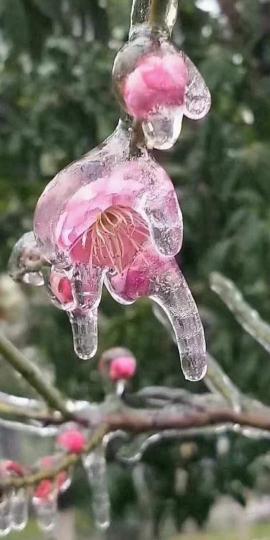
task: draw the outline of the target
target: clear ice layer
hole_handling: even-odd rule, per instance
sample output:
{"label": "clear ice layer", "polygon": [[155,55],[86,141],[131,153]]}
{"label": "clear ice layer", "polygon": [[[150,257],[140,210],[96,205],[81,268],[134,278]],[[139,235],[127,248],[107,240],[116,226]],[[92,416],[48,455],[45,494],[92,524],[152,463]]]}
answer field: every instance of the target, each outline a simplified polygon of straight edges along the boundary
{"label": "clear ice layer", "polygon": [[38,286],[44,285],[43,275],[40,270],[41,262],[41,255],[36,242],[33,232],[25,233],[15,245],[11,254],[8,265],[9,275],[16,281],[21,281],[27,284]]}
{"label": "clear ice layer", "polygon": [[209,111],[211,104],[211,98],[210,93],[201,75],[193,63],[182,51],[178,52],[172,44],[165,39],[163,34],[155,36],[143,26],[120,51],[117,56],[114,64],[113,77],[115,87],[121,103],[128,114],[136,120],[142,123],[146,144],[149,149],[156,148],[162,150],[170,149],[175,143],[181,132],[183,115],[195,120],[203,118]]}
{"label": "clear ice layer", "polygon": [[196,380],[202,378],[206,371],[204,334],[197,308],[186,283],[174,259],[182,246],[183,228],[181,212],[172,182],[162,167],[144,150],[132,149],[132,134],[121,122],[115,133],[101,146],[61,171],[46,188],[37,205],[34,223],[36,237],[43,257],[52,265],[44,280],[54,303],[68,313],[71,322],[76,353],[83,359],[91,358],[97,350],[97,311],[101,298],[103,282],[116,300],[123,304],[128,304],[143,296],[150,297],[162,306],[174,326],[183,370],[187,379]]}
{"label": "clear ice layer", "polygon": [[16,531],[22,531],[26,527],[28,519],[28,498],[26,490],[22,489],[18,489],[20,490],[16,491],[11,495],[10,500],[11,524],[11,528]]}
{"label": "clear ice layer", "polygon": [[99,447],[83,458],[84,467],[92,490],[92,507],[94,519],[96,524],[100,529],[105,530],[110,526],[110,501],[107,484],[107,468],[104,449],[103,447]]}

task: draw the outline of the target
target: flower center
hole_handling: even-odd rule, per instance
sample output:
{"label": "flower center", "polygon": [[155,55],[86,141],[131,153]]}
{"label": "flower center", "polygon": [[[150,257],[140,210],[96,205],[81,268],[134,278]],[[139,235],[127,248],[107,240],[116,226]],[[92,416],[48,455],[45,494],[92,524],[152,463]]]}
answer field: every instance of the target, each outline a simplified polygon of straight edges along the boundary
{"label": "flower center", "polygon": [[149,231],[147,225],[141,216],[137,212],[132,209],[120,206],[114,206],[101,213],[94,224],[85,232],[72,249],[72,254],[75,260],[95,266],[103,267],[122,273],[124,269],[132,263],[135,257],[149,237]]}

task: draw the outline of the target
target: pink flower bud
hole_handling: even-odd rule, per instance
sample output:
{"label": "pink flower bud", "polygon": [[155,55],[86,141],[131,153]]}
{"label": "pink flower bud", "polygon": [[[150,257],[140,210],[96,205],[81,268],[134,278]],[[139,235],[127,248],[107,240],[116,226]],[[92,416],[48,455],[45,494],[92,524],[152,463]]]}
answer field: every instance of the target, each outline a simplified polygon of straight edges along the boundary
{"label": "pink flower bud", "polygon": [[16,477],[23,476],[25,473],[24,468],[18,463],[14,461],[8,460],[4,460],[0,465],[0,474],[14,476],[18,476]]}
{"label": "pink flower bud", "polygon": [[185,63],[181,55],[176,53],[168,53],[161,56],[154,54],[150,54],[141,58],[135,69],[126,78],[123,90],[123,95],[128,113],[136,119],[147,120],[151,114],[162,107],[175,106],[182,106],[184,102],[185,92],[188,79],[188,71]]}
{"label": "pink flower bud", "polygon": [[70,429],[60,434],[57,440],[57,445],[69,453],[77,454],[81,454],[84,450],[86,445],[86,437],[82,432],[77,429]]}
{"label": "pink flower bud", "polygon": [[[34,492],[34,499],[42,501],[48,501],[50,498],[63,492],[70,486],[70,480],[68,475],[66,471],[61,471],[54,480],[46,479],[42,480],[37,486]],[[46,456],[40,460],[39,464],[39,468],[42,470],[50,470],[54,468],[57,464],[57,456]]]}
{"label": "pink flower bud", "polygon": [[127,380],[131,379],[135,375],[136,369],[136,361],[134,357],[128,356],[124,356],[116,358],[111,362],[109,374],[110,379],[114,382],[120,380]]}

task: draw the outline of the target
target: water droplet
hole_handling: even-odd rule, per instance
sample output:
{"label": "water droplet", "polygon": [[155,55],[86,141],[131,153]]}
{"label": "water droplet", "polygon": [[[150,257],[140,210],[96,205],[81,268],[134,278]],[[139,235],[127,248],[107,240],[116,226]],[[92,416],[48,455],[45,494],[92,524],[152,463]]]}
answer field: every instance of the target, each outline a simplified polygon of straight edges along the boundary
{"label": "water droplet", "polygon": [[92,491],[92,508],[95,521],[96,524],[100,529],[105,530],[110,526],[110,502],[107,483],[107,478],[106,461],[103,447],[99,447],[88,455],[84,457],[83,461],[84,465]]}

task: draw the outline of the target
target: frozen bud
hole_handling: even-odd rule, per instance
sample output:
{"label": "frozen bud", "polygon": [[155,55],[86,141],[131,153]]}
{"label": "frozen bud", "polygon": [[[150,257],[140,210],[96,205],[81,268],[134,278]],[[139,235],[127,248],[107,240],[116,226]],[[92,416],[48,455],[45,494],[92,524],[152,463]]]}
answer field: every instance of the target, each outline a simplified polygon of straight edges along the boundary
{"label": "frozen bud", "polygon": [[122,381],[126,381],[130,379],[135,375],[136,371],[136,360],[133,354],[127,349],[119,347],[120,348],[113,348],[103,353],[99,363],[99,369],[102,375],[108,378],[113,382]]}
{"label": "frozen bud", "polygon": [[86,436],[79,429],[71,428],[64,431],[58,436],[57,441],[57,445],[62,449],[69,453],[77,454],[81,454],[84,450],[86,446]]}
{"label": "frozen bud", "polygon": [[28,232],[23,235],[14,246],[9,261],[8,265],[10,276],[16,281],[21,281],[27,284],[38,286],[43,286],[44,281],[41,269],[45,261],[44,261],[39,248],[36,242],[33,232]]}
{"label": "frozen bud", "polygon": [[190,118],[197,119],[202,118],[208,112],[211,102],[210,93],[197,69],[188,57],[182,51],[178,52],[173,45],[161,37],[140,34],[121,49],[116,58],[114,66],[113,75],[116,90],[122,104],[128,114],[138,121],[142,122],[142,127],[148,148],[157,148],[163,150],[171,148],[175,143],[180,134],[184,115]]}

